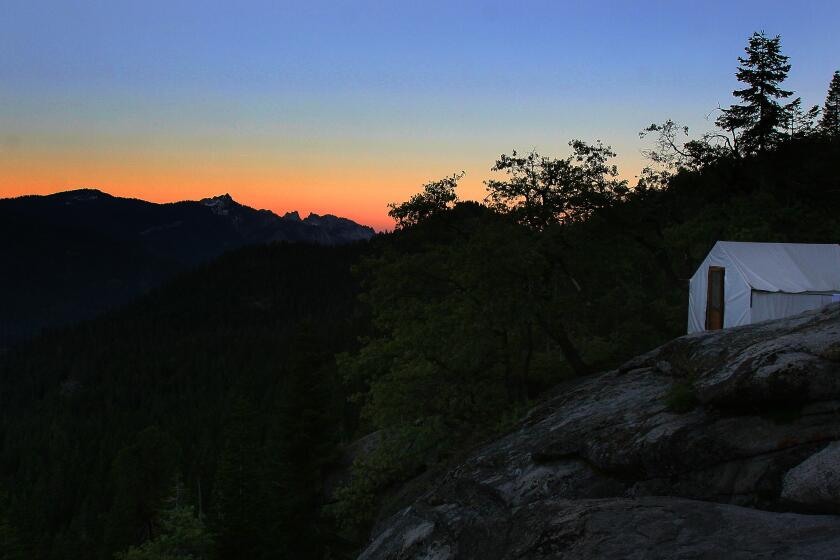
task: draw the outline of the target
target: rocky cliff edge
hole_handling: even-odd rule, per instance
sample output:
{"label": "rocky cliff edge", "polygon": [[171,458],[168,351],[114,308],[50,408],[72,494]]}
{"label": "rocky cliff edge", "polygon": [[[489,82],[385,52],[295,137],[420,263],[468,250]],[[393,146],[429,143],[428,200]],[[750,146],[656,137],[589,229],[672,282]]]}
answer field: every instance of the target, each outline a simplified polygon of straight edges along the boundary
{"label": "rocky cliff edge", "polygon": [[398,559],[646,558],[840,558],[840,303],[825,308],[782,320],[678,338],[614,370],[557,387],[555,395],[529,413],[514,432],[482,447],[430,486],[429,490],[411,505],[379,524],[360,559]]}

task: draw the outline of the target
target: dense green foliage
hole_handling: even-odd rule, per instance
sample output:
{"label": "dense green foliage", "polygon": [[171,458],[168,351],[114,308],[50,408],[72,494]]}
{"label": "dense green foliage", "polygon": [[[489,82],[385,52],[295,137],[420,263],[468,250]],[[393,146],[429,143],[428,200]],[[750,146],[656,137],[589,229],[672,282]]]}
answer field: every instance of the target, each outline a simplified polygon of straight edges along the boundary
{"label": "dense green foliage", "polygon": [[[793,130],[789,125],[799,105],[781,105],[770,129],[761,114],[763,101],[751,93],[741,97],[754,108],[731,112],[745,117],[695,139],[670,119],[646,128],[651,164],[633,187],[619,177],[609,146],[573,141],[565,158],[512,152],[496,159],[484,203],[459,201],[457,190],[460,173],[429,184],[408,201],[389,206],[398,229],[364,244],[342,248],[279,244],[242,249],[183,276],[117,313],[43,337],[0,356],[0,554],[0,558],[74,558],[138,560],[148,558],[339,558],[351,556],[380,510],[422,486],[422,474],[446,464],[465,449],[505,427],[560,380],[614,366],[685,331],[687,280],[716,240],[838,242],[840,229],[835,210],[840,202],[840,140],[813,126]],[[774,98],[767,84],[779,89],[788,67],[775,39],[753,36],[744,69],[770,62],[776,73],[761,87],[746,70],[741,79]],[[674,386],[667,404],[678,413],[691,409],[695,397],[689,384]],[[346,445],[365,434],[364,445]]]}

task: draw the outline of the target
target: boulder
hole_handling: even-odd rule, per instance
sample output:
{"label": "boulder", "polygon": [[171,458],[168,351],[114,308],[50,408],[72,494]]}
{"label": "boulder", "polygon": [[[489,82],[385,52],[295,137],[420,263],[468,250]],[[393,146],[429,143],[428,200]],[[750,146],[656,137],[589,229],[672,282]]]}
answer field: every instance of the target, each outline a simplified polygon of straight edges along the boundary
{"label": "boulder", "polygon": [[797,505],[840,513],[840,442],[835,441],[827,446],[822,450],[812,455],[795,467],[787,472],[783,480],[782,497]]}

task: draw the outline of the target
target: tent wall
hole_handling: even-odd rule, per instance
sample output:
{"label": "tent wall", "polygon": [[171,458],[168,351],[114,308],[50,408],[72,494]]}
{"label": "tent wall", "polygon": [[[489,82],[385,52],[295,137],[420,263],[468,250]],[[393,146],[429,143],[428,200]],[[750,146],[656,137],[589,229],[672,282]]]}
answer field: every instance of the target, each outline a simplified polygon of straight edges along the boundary
{"label": "tent wall", "polygon": [[751,287],[747,284],[736,265],[726,253],[718,244],[711,251],[690,280],[689,295],[688,333],[705,331],[706,307],[708,284],[708,267],[717,266],[725,268],[724,285],[724,328],[746,324],[750,322],[750,305]]}
{"label": "tent wall", "polygon": [[786,317],[806,311],[820,308],[832,302],[832,294],[812,294],[770,293],[757,291],[753,293],[751,322],[755,322]]}
{"label": "tent wall", "polygon": [[706,323],[706,307],[709,267],[721,267],[725,269],[724,286],[724,314],[723,327],[727,328],[770,319],[780,318],[820,307],[837,300],[840,292],[840,244],[757,243],[718,241],[690,280],[688,326],[688,333],[704,331]]}
{"label": "tent wall", "polygon": [[832,292],[840,291],[840,245],[832,244],[755,243],[727,242],[723,241],[716,244],[715,249],[725,252],[737,267],[747,283],[752,289],[765,292],[803,293]]}

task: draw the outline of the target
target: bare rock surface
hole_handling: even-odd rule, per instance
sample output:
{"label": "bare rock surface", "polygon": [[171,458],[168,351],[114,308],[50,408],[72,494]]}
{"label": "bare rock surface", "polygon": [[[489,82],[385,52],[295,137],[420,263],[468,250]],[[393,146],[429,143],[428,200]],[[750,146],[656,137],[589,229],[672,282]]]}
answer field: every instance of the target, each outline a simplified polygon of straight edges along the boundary
{"label": "bare rock surface", "polygon": [[794,468],[787,472],[783,480],[782,497],[792,502],[825,510],[830,510],[840,514],[840,442],[835,441],[819,452],[811,456]]}
{"label": "bare rock surface", "polygon": [[[614,370],[557,387],[555,396],[533,410],[515,431],[479,449],[435,483],[414,504],[378,525],[361,559],[534,558],[840,558],[840,476],[840,305],[781,320],[678,338]],[[694,408],[674,406],[675,386],[692,396]]]}

